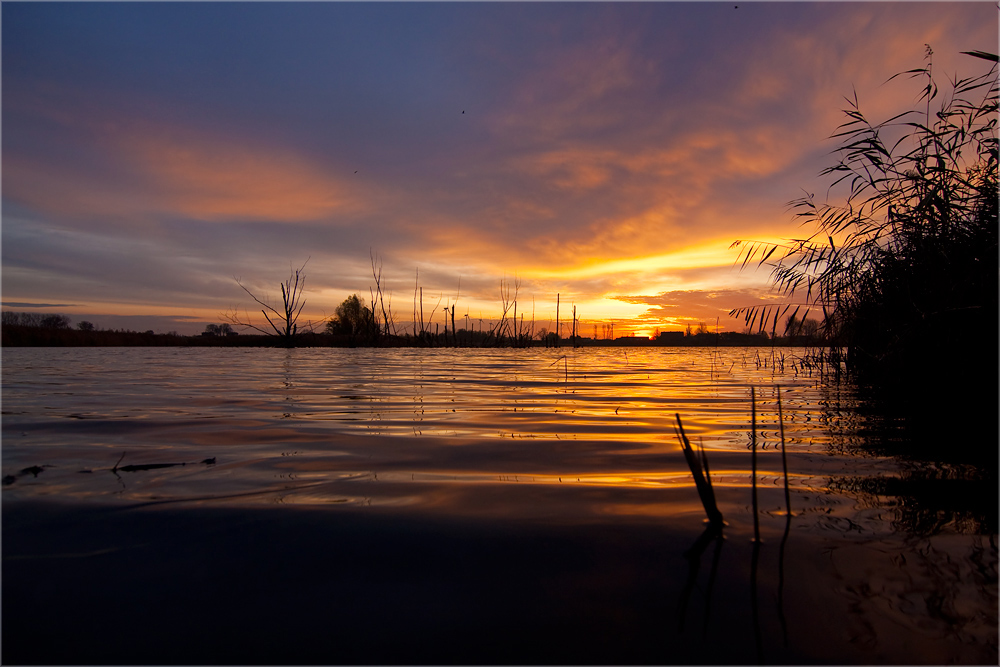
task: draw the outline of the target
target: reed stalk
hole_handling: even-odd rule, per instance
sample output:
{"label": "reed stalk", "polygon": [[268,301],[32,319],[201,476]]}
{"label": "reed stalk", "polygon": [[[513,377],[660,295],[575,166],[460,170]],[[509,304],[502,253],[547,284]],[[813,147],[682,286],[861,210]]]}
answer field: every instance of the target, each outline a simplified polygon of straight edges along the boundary
{"label": "reed stalk", "polygon": [[754,632],[758,664],[764,664],[763,657],[763,649],[759,615],[757,588],[757,576],[761,541],[760,536],[758,510],[757,477],[756,424],[755,388],[751,385],[751,408],[752,422],[751,441],[752,463],[752,503],[754,534],[751,561],[751,590],[752,620]]}
{"label": "reed stalk", "polygon": [[783,599],[784,579],[784,560],[785,548],[790,531],[791,519],[790,495],[787,463],[785,449],[785,441],[782,410],[780,385],[777,389],[777,401],[779,421],[779,428],[784,480],[784,489],[786,505],[786,516],[785,527],[779,551],[778,614],[782,630],[784,646],[788,647],[787,626],[784,611]]}
{"label": "reed stalk", "polygon": [[788,471],[785,446],[785,436],[784,432],[782,408],[780,394],[780,387],[778,387],[777,398],[777,402],[779,421],[779,428],[784,481],[784,490],[787,515],[790,519],[791,514],[790,499],[790,494],[788,478]]}
{"label": "reed stalk", "polygon": [[707,459],[702,451],[701,457],[696,455],[684,431],[681,419],[679,414],[675,414],[676,422],[675,431],[681,444],[685,459],[691,471],[699,497],[706,512],[710,525],[720,529],[723,525],[723,517],[717,506],[710,478],[707,469]]}
{"label": "reed stalk", "polygon": [[752,505],[754,532],[754,541],[759,542],[760,538],[759,527],[758,508],[757,485],[757,469],[756,424],[755,388],[751,385],[751,404],[752,426],[751,434],[752,470]]}

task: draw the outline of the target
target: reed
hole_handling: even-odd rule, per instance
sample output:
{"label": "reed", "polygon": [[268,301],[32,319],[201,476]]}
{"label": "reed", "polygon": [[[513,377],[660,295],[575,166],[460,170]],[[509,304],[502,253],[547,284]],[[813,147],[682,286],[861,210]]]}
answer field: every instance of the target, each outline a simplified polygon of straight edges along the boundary
{"label": "reed", "polygon": [[781,450],[784,480],[784,491],[786,506],[786,517],[784,531],[780,547],[778,564],[779,574],[777,597],[779,622],[781,626],[784,646],[788,647],[787,623],[784,612],[783,596],[784,586],[784,561],[785,549],[790,531],[792,514],[790,502],[790,495],[784,433],[780,385],[777,389],[777,401]]}
{"label": "reed", "polygon": [[679,414],[675,414],[676,422],[675,431],[681,444],[685,459],[691,471],[699,497],[705,510],[710,526],[720,529],[724,524],[722,515],[717,506],[710,477],[707,458],[702,448],[700,452],[700,456],[696,454],[684,431],[681,419]]}
{"label": "reed", "polygon": [[[393,336],[397,333],[394,319],[391,308],[391,292],[388,298],[390,302],[386,303],[386,296],[382,287],[382,260],[370,250],[370,257],[374,286],[370,290],[372,313],[371,329],[376,343],[381,336]],[[380,310],[381,318],[377,317]]]}
{"label": "reed", "polygon": [[751,385],[751,418],[752,488],[752,504],[754,535],[751,559],[751,592],[752,620],[758,664],[764,664],[762,638],[760,625],[757,586],[757,576],[761,543],[760,536],[758,509],[757,474],[757,460],[755,388]]}
{"label": "reed", "polygon": [[903,377],[902,387],[927,374],[914,359],[935,356],[942,375],[948,375],[946,346],[954,339],[956,325],[994,341],[997,333],[998,89],[996,54],[967,53],[992,63],[988,73],[954,81],[937,110],[930,106],[940,93],[932,75],[932,50],[927,46],[925,67],[896,74],[924,80],[918,107],[877,123],[867,120],[856,97],[847,99],[846,120],[831,136],[841,141],[838,161],[819,174],[830,179],[829,192],[844,191],[843,200],[816,201],[812,193],[789,203],[808,234],[779,244],[739,240],[731,246],[740,250],[736,263],[771,266],[773,291],[784,297],[784,303],[735,309],[729,314],[744,318],[749,327],[776,331],[778,320],[791,313],[791,321],[812,311],[822,313],[821,332],[829,343],[850,348],[849,367],[854,373],[873,375],[879,382]]}
{"label": "reed", "polygon": [[760,538],[758,509],[757,484],[757,453],[755,388],[751,386],[751,432],[752,496],[752,505],[754,532],[754,543],[759,542]]}
{"label": "reed", "polygon": [[790,493],[788,477],[788,472],[785,443],[785,437],[783,421],[783,415],[780,392],[780,385],[777,389],[777,403],[779,422],[779,429],[784,482],[784,493],[786,504],[786,514],[789,520],[791,516],[790,497]]}

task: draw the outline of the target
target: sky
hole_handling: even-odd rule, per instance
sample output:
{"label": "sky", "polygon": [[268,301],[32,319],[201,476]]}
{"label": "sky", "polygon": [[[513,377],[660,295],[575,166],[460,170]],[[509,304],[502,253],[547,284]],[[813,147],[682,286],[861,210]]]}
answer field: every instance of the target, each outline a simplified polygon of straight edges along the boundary
{"label": "sky", "polygon": [[564,327],[575,305],[584,335],[646,335],[706,323],[710,329],[743,330],[728,311],[768,300],[769,271],[738,267],[736,239],[775,241],[802,235],[787,203],[810,191],[822,202],[828,184],[818,173],[835,161],[833,133],[844,118],[845,98],[856,95],[864,112],[875,122],[915,106],[922,82],[893,74],[925,66],[929,44],[938,81],[985,72],[987,64],[961,51],[997,51],[999,10],[992,2],[731,2],[555,3],[388,3],[292,2],[2,3],[2,296],[4,310],[64,314],[103,327],[195,334],[236,310],[254,319],[254,304],[237,282],[273,301],[292,270],[304,266],[306,306],[301,320],[322,321],[351,293],[371,301],[374,256],[399,329],[407,329],[421,287],[425,314],[440,324],[444,308],[456,304],[457,320],[472,325],[500,317],[502,282],[517,293],[519,313],[552,331],[558,294]]}

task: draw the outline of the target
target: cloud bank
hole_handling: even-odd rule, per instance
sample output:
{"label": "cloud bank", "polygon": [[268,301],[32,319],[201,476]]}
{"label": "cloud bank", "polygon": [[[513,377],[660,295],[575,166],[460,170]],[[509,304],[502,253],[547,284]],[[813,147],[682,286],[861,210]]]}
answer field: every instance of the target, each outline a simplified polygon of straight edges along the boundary
{"label": "cloud bank", "polygon": [[71,314],[175,317],[181,329],[199,327],[245,299],[233,277],[258,290],[271,289],[308,258],[309,309],[320,318],[352,292],[366,297],[371,281],[370,252],[381,258],[384,283],[404,316],[411,311],[414,286],[476,312],[498,313],[500,279],[516,277],[543,317],[554,317],[555,298],[578,304],[586,318],[668,329],[720,316],[724,328],[740,328],[722,314],[765,297],[767,273],[738,271],[729,244],[738,238],[781,239],[797,233],[785,204],[806,189],[824,192],[815,175],[829,162],[843,97],[855,92],[873,119],[913,106],[920,84],[890,75],[924,65],[924,45],[931,43],[941,75],[979,71],[960,51],[997,48],[997,8],[987,3],[914,3],[750,3],[739,7],[715,3],[462,4],[268,3],[6,4],[3,10],[3,285],[5,302],[72,304]]}

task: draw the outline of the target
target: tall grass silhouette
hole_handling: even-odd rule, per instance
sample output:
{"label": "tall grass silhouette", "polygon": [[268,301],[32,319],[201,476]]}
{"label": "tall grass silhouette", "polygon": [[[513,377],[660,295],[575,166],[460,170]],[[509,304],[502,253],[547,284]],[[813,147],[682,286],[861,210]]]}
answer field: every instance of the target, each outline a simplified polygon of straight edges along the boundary
{"label": "tall grass silhouette", "polygon": [[739,250],[737,263],[771,266],[774,291],[786,298],[782,304],[733,309],[731,315],[744,318],[749,327],[776,330],[780,318],[821,311],[827,341],[850,346],[852,367],[862,372],[893,362],[907,366],[924,348],[952,332],[956,321],[963,321],[969,331],[996,332],[997,306],[997,56],[974,51],[968,54],[994,63],[984,75],[952,80],[948,94],[942,94],[933,78],[931,47],[926,47],[927,66],[894,75],[924,79],[917,107],[875,124],[864,115],[856,94],[847,99],[846,120],[832,136],[841,140],[838,161],[819,175],[831,178],[830,191],[847,188],[843,201],[818,202],[812,193],[789,203],[810,234],[778,244],[738,240],[731,246]]}
{"label": "tall grass silhouette", "polygon": [[[832,136],[841,140],[836,163],[821,172],[831,187],[824,202],[809,193],[789,204],[809,234],[780,244],[736,240],[737,264],[771,267],[772,289],[782,298],[777,302],[730,311],[753,328],[775,332],[781,319],[802,320],[810,313],[822,313],[821,333],[834,356],[864,392],[864,400],[910,433],[908,452],[940,458],[939,438],[957,436],[974,446],[959,448],[966,460],[995,469],[997,460],[995,411],[998,398],[998,117],[997,55],[967,51],[970,56],[991,63],[986,74],[952,80],[944,92],[935,83],[931,48],[926,48],[926,66],[895,75],[923,80],[916,107],[877,123],[867,119],[855,94],[847,99],[846,120]],[[956,363],[955,343],[975,344],[981,363]],[[946,422],[934,416],[944,413],[959,416]]]}
{"label": "tall grass silhouette", "polygon": [[676,422],[675,431],[681,444],[685,459],[692,473],[698,494],[705,510],[711,527],[719,530],[723,525],[723,517],[717,505],[712,486],[708,462],[703,449],[696,454],[684,431],[682,422],[679,414],[675,414]]}

